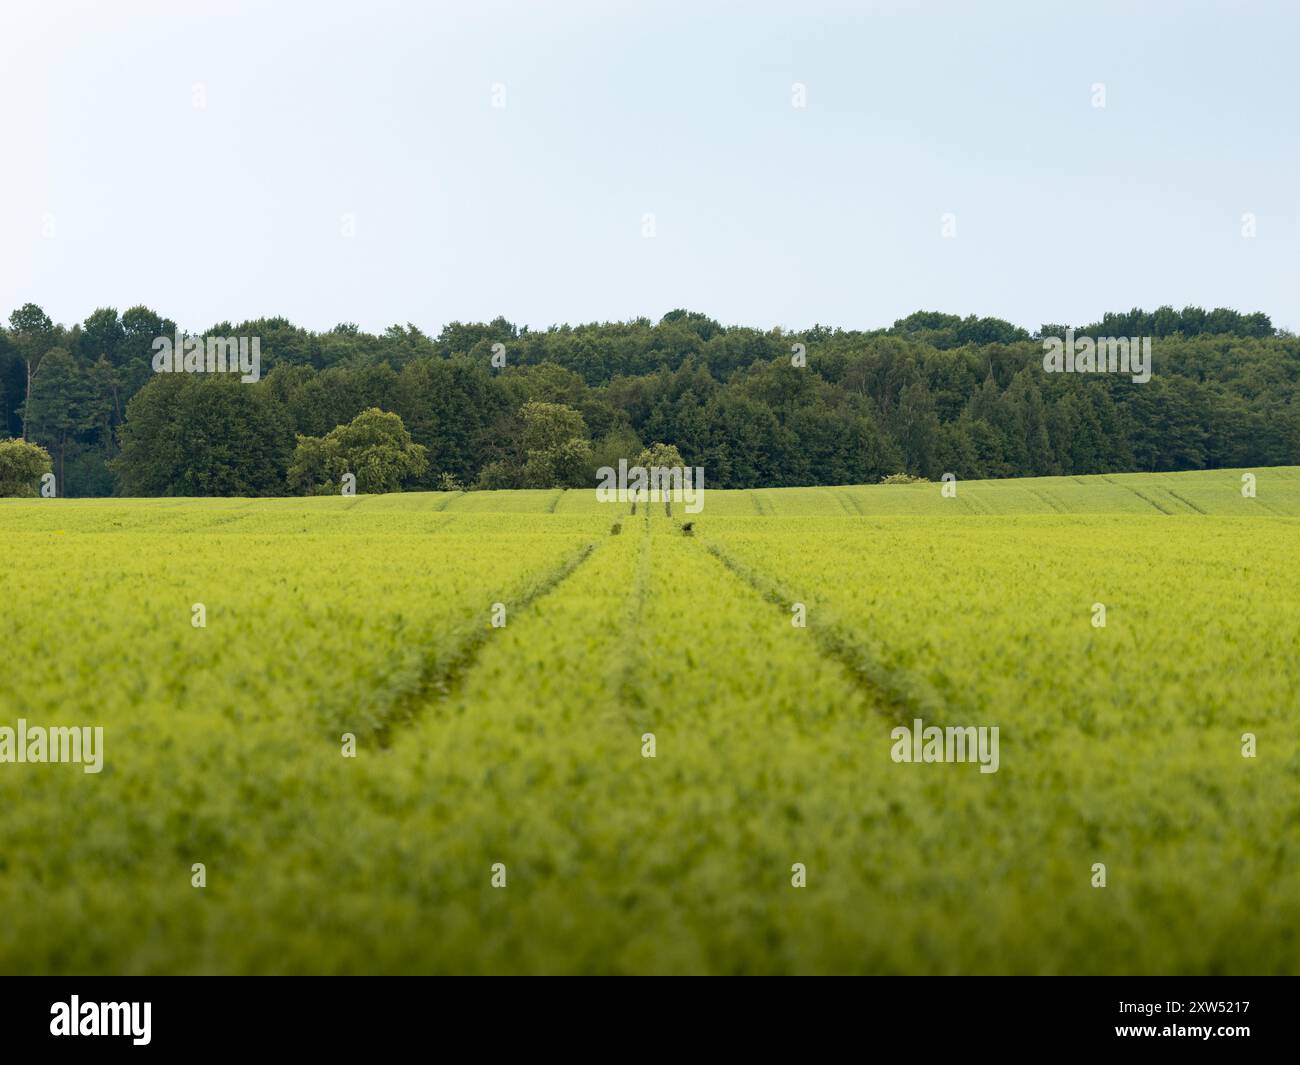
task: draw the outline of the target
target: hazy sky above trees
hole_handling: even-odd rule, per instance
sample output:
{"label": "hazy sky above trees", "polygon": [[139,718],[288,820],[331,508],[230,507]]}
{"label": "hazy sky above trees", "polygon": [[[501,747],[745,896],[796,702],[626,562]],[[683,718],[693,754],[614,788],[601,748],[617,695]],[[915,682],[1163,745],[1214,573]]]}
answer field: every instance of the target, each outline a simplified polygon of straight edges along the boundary
{"label": "hazy sky above trees", "polygon": [[[147,304],[191,329],[278,313],[314,330],[351,320],[370,330],[408,320],[433,333],[446,321],[505,317],[529,325],[653,316],[678,306],[753,325],[880,327],[919,308],[997,316],[1022,324],[1093,321],[1106,309],[1188,303],[1265,310],[1279,327],[1299,328],[1300,73],[1294,61],[1300,10],[1288,3],[1054,4],[606,3],[83,3],[6,1],[0,8],[0,315],[30,301],[69,324],[97,306]],[[1244,213],[1256,215],[1257,237],[1242,239]],[[806,85],[807,107],[792,107],[793,83]],[[956,215],[956,239],[940,235],[945,213]],[[1094,83],[1105,83],[1106,107],[1094,108]],[[493,107],[493,84],[505,85],[505,108]],[[654,238],[642,236],[646,213],[654,214]]]}

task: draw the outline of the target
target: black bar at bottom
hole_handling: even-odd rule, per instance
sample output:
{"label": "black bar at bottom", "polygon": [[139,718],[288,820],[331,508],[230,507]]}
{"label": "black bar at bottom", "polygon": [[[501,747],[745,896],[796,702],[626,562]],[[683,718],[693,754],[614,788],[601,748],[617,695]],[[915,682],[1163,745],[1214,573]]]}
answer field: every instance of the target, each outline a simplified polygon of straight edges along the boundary
{"label": "black bar at bottom", "polygon": [[503,1050],[691,1052],[713,1045],[734,1051],[755,1043],[765,1051],[820,1053],[837,1044],[874,1053],[889,1046],[991,1050],[1121,1047],[1186,1050],[1196,1047],[1237,1055],[1290,1048],[1296,1033],[1292,983],[1284,978],[1048,977],[673,979],[636,978],[232,977],[9,977],[0,979],[0,1030],[7,1060],[15,1050],[149,1053],[230,1052],[254,1049],[343,1052],[420,1045],[448,1050],[467,1044],[490,1059]]}

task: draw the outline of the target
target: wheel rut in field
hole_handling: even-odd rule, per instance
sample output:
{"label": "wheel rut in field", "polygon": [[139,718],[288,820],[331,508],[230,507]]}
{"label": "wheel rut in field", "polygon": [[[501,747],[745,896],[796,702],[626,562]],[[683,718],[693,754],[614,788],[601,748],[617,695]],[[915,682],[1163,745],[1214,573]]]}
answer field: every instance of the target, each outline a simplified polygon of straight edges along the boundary
{"label": "wheel rut in field", "polygon": [[[916,716],[936,721],[942,716],[943,704],[938,695],[913,676],[886,667],[879,661],[879,656],[834,619],[823,622],[822,617],[809,617],[807,627],[815,651],[845,672],[856,687],[895,722],[906,723]],[[717,544],[709,544],[705,550],[738,579],[781,610],[788,619],[792,603],[808,601],[792,594],[777,581],[733,557]]]}
{"label": "wheel rut in field", "polygon": [[1205,516],[1208,512],[1203,509],[1203,508],[1172,489],[1166,489],[1171,496],[1192,510]]}
{"label": "wheel rut in field", "polygon": [[621,666],[615,687],[615,693],[620,707],[629,712],[644,710],[646,701],[638,680],[645,655],[638,635],[642,627],[648,599],[651,594],[651,543],[650,512],[647,506],[639,516],[642,531],[635,577],[622,623],[623,627],[622,652],[620,656]]}
{"label": "wheel rut in field", "polygon": [[1161,513],[1167,516],[1171,516],[1173,512],[1160,505],[1160,504],[1142,492],[1130,486],[1125,486],[1127,489]]}
{"label": "wheel rut in field", "polygon": [[[434,699],[445,700],[454,694],[468,672],[473,668],[495,629],[475,626],[466,632],[448,649],[428,648],[414,683],[394,692],[372,733],[381,748],[388,748],[397,729],[415,719],[421,708]],[[522,594],[510,599],[510,614],[514,617],[561,586],[594,552],[596,544],[590,541],[549,573],[525,588]]]}
{"label": "wheel rut in field", "polygon": [[1029,491],[1048,507],[1053,513],[1067,513],[1067,509],[1061,505],[1043,490],[1034,488]]}
{"label": "wheel rut in field", "polygon": [[836,496],[841,501],[841,505],[854,516],[867,516],[865,511],[855,496],[850,492],[838,489],[834,489]]}

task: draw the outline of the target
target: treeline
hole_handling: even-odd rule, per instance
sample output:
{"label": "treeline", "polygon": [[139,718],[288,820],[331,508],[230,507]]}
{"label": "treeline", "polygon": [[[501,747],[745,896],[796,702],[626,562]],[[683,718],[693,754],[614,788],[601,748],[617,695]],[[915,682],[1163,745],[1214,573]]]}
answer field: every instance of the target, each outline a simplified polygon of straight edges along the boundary
{"label": "treeline", "polygon": [[1154,336],[1153,378],[1141,385],[1122,374],[1045,374],[1039,337],[1063,334],[1065,326],[1043,325],[1034,334],[999,319],[917,312],[884,330],[861,332],[818,326],[799,332],[724,326],[704,315],[681,310],[650,319],[528,330],[500,318],[488,323],[451,323],[434,337],[409,324],[370,335],[347,323],[317,334],[280,319],[218,324],[203,335],[261,337],[261,381],[243,385],[236,375],[154,374],[153,341],[176,333],[175,323],[144,307],[100,310],[67,329],[30,304],[14,312],[0,335],[0,437],[24,437],[50,451],[61,495],[282,494],[310,489],[289,474],[302,437],[322,440],[371,408],[396,414],[426,461],[410,465],[406,488],[592,485],[596,469],[656,443],[674,445],[688,464],[704,467],[710,487],[864,483],[901,471],[917,476],[1002,477],[1300,463],[1300,343],[1261,315],[1188,307],[1110,314],[1075,333],[1096,336]]}

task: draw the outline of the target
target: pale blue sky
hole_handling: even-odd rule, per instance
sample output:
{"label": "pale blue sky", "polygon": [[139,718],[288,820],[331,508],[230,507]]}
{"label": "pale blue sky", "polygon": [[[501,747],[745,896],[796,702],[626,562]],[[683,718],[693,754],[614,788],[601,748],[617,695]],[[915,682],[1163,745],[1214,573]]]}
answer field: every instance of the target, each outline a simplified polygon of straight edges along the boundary
{"label": "pale blue sky", "polygon": [[[652,316],[682,305],[733,324],[877,328],[918,308],[1002,316],[1032,329],[1044,321],[1088,323],[1107,310],[1195,303],[1269,312],[1278,325],[1300,329],[1300,69],[1300,5],[1293,3],[711,3],[312,3],[2,2],[0,20],[0,315],[29,300],[70,325],[98,306],[147,304],[190,328],[278,313],[315,330],[349,319],[372,331],[407,320],[434,334],[445,321],[505,317],[531,325]],[[807,108],[791,107],[794,82],[807,85]],[[1257,216],[1257,237],[1241,237],[1243,213]],[[956,215],[956,239],[941,237],[941,217]],[[493,83],[505,84],[505,109],[492,107]],[[641,236],[644,213],[655,214],[655,237]],[[1096,82],[1105,83],[1106,108],[1092,106]]]}

